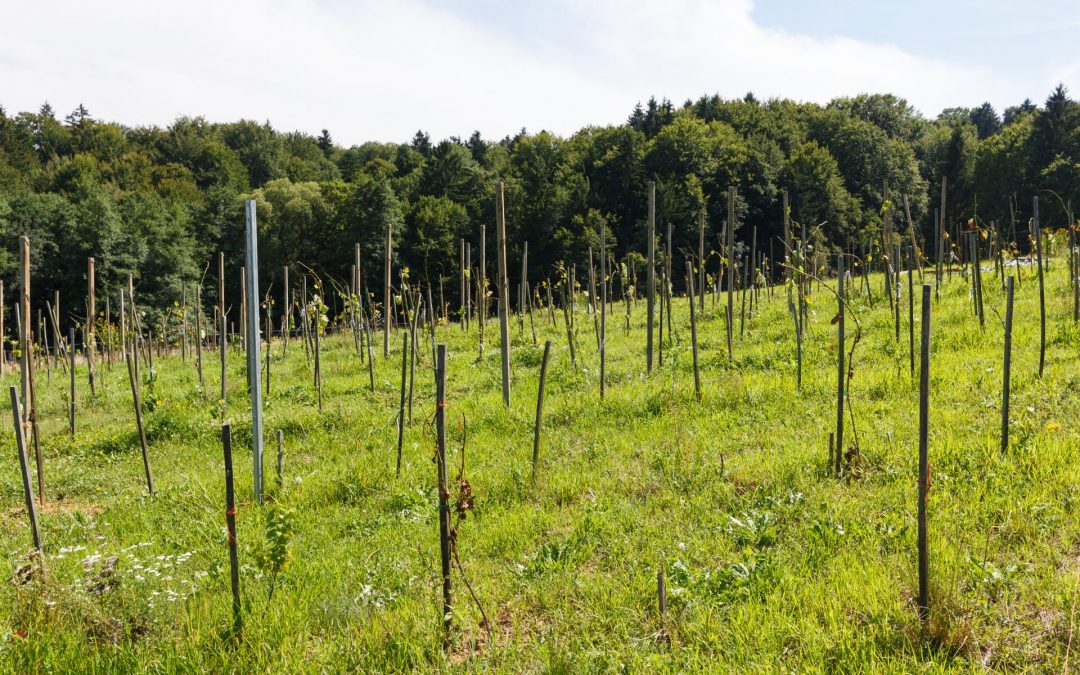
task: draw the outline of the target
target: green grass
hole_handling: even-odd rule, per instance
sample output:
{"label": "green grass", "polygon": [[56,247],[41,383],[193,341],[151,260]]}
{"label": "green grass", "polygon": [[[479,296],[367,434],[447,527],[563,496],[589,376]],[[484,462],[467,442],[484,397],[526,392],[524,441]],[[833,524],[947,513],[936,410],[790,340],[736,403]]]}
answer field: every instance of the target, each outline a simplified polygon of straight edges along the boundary
{"label": "green grass", "polygon": [[[873,277],[874,310],[861,293],[851,300],[863,328],[851,388],[861,449],[853,474],[839,480],[826,469],[828,433],[835,427],[835,298],[823,289],[813,293],[801,392],[796,385],[794,339],[782,288],[762,304],[727,361],[722,310],[709,297],[699,328],[704,397],[694,399],[686,299],[675,300],[676,333],[653,375],[644,374],[644,301],[637,304],[628,336],[621,303],[608,321],[608,398],[598,400],[598,360],[591,319],[578,304],[578,370],[571,369],[563,325],[536,314],[539,348],[513,321],[513,405],[501,404],[497,320],[488,324],[485,356],[478,363],[476,333],[441,325],[436,339],[449,343],[448,410],[452,478],[459,468],[463,416],[467,423],[467,476],[476,493],[476,508],[459,527],[458,547],[466,572],[491,621],[492,642],[456,571],[454,625],[449,652],[442,650],[433,433],[434,391],[429,337],[419,353],[413,425],[406,429],[403,475],[394,477],[401,336],[392,338],[390,359],[378,358],[374,393],[348,335],[324,339],[325,411],[319,414],[302,343],[273,344],[273,392],[265,402],[269,507],[253,506],[249,416],[242,354],[230,353],[228,418],[233,421],[244,628],[232,638],[216,353],[206,355],[206,392],[199,391],[193,360],[158,359],[156,383],[142,388],[158,497],[147,497],[124,367],[105,368],[93,399],[80,366],[79,434],[66,436],[66,376],[38,374],[48,505],[41,515],[48,572],[28,584],[0,583],[0,669],[10,672],[129,671],[271,672],[489,670],[510,672],[727,671],[967,672],[989,668],[1061,672],[1073,632],[1080,566],[1080,375],[1065,261],[1059,258],[1048,272],[1047,364],[1038,379],[1038,288],[1030,268],[1017,292],[1010,451],[999,455],[1003,293],[992,273],[985,273],[987,322],[980,331],[961,275],[949,278],[933,308],[930,443],[931,616],[923,628],[915,612],[918,383],[909,376],[905,294],[902,339],[896,344],[880,275]],[[0,439],[8,458],[0,475],[0,537],[6,581],[31,547],[8,412]],[[264,540],[265,513],[294,513],[287,563],[272,598],[251,547]],[[539,479],[531,480],[532,425],[543,339],[552,339]],[[664,565],[670,590],[669,616],[662,622],[656,608],[656,573]],[[274,487],[275,430],[285,430],[285,487]],[[110,556],[119,557],[111,576],[100,571]]]}

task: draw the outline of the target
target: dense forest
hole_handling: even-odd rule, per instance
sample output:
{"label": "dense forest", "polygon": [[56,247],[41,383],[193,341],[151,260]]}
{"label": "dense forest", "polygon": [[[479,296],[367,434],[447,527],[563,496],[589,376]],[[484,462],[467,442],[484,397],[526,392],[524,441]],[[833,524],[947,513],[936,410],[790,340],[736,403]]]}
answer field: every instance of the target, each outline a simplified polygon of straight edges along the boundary
{"label": "dense forest", "polygon": [[[19,236],[28,235],[32,244],[32,287],[38,297],[57,289],[68,299],[86,294],[86,258],[96,257],[98,294],[113,297],[130,272],[146,305],[166,307],[200,282],[215,252],[227,254],[230,303],[238,303],[245,199],[258,202],[262,285],[280,289],[283,266],[346,279],[356,242],[362,246],[367,284],[378,289],[386,224],[393,228],[395,264],[409,267],[412,280],[450,280],[447,301],[456,299],[460,237],[477,246],[481,222],[488,222],[489,250],[494,246],[494,181],[505,181],[510,259],[518,260],[522,242],[529,242],[530,276],[549,276],[558,260],[583,262],[602,225],[618,259],[645,249],[646,183],[656,180],[658,233],[672,227],[674,247],[696,250],[699,218],[704,214],[708,242],[715,247],[726,215],[726,188],[736,187],[737,238],[746,242],[754,225],[766,252],[782,228],[782,192],[789,191],[792,219],[810,225],[818,247],[866,249],[880,230],[886,197],[896,206],[907,195],[912,217],[924,238],[932,238],[942,176],[948,178],[947,223],[998,229],[1007,241],[1030,215],[1032,195],[1041,196],[1043,224],[1063,226],[1066,200],[1080,196],[1080,113],[1062,85],[1040,107],[1027,100],[998,114],[991,105],[948,109],[930,120],[895,95],[862,95],[822,105],[781,100],[701,98],[678,107],[663,99],[636,106],[623,125],[584,128],[566,139],[543,131],[490,141],[478,134],[436,142],[420,131],[407,143],[368,143],[343,149],[326,129],[317,137],[247,120],[219,125],[200,118],[180,118],[167,127],[131,127],[95,118],[82,106],[61,119],[47,103],[36,112],[0,113],[0,277],[16,286]],[[216,283],[205,284],[204,303],[216,302]]]}

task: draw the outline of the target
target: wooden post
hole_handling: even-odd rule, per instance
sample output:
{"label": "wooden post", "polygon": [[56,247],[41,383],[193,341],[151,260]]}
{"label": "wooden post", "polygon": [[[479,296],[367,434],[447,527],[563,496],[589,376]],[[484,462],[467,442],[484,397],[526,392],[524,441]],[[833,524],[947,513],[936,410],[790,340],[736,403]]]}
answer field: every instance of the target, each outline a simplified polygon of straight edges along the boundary
{"label": "wooden post", "polygon": [[418,347],[417,328],[421,315],[423,304],[418,286],[413,304],[414,308],[411,319],[407,328],[410,347],[408,365],[409,380],[408,389],[408,424],[411,429],[413,422],[413,397]]}
{"label": "wooden post", "polygon": [[845,316],[846,310],[844,281],[845,269],[843,255],[837,258],[837,271],[838,275],[837,288],[838,303],[837,326],[838,345],[837,354],[837,407],[835,436],[836,440],[836,451],[843,455],[844,410],[847,375],[845,364]]}
{"label": "wooden post", "polygon": [[703,209],[699,215],[698,267],[698,279],[697,288],[701,291],[699,295],[699,310],[704,313],[705,263],[705,210]]}
{"label": "wooden post", "polygon": [[398,427],[397,450],[396,475],[400,476],[401,471],[403,439],[405,423],[406,388],[409,346],[409,334],[403,333],[401,367],[401,376],[400,399],[398,413]]}
{"label": "wooden post", "polygon": [[88,360],[89,383],[92,391],[95,385],[94,381],[95,375],[91,353],[96,351],[96,346],[94,332],[96,317],[95,259],[91,256],[88,260],[88,295],[87,318],[85,336],[85,348]]}
{"label": "wooden post", "polygon": [[486,221],[481,219],[480,240],[480,249],[479,272],[477,282],[477,316],[479,336],[479,357],[483,359],[484,349],[484,333],[488,311],[486,265]]}
{"label": "wooden post", "polygon": [[233,474],[231,429],[231,423],[226,422],[222,424],[222,436],[225,471],[226,505],[225,515],[230,564],[230,578],[232,595],[233,631],[239,631],[242,625],[242,608],[239,581],[239,572],[236,530],[236,515],[235,496]]}
{"label": "wooden post", "polygon": [[947,178],[943,175],[941,180],[940,203],[940,212],[936,213],[937,243],[936,268],[935,291],[935,297],[939,294],[941,282],[943,274],[943,261],[945,254],[945,238],[947,233],[946,224],[947,219],[946,210]]}
{"label": "wooden post", "polygon": [[[110,373],[112,371],[113,359],[113,348],[112,333],[113,329],[111,321],[111,311],[110,300],[106,295],[106,306],[104,319],[105,325],[105,336],[104,341],[106,345],[107,365]],[[59,348],[59,332],[57,332],[57,336],[58,343],[57,347]]]}
{"label": "wooden post", "polygon": [[671,343],[675,336],[675,332],[672,322],[672,222],[670,217],[667,221],[667,226],[664,256],[664,286],[663,290],[665,310],[667,314],[667,342]]}
{"label": "wooden post", "polygon": [[384,358],[389,358],[389,342],[391,313],[391,277],[392,233],[392,226],[389,220],[386,224],[386,234],[384,256],[384,323],[383,336]]}
{"label": "wooden post", "polygon": [[10,386],[9,390],[13,419],[13,423],[20,466],[24,496],[24,500],[31,526],[34,548],[40,551],[43,547],[29,471],[29,464],[25,434],[25,425],[20,413],[20,404],[16,386]]}
{"label": "wooden post", "polygon": [[460,238],[459,273],[459,284],[460,290],[459,294],[460,302],[459,310],[460,314],[460,323],[462,331],[467,330],[466,322],[467,320],[467,293],[465,251],[465,242],[464,238]]}
{"label": "wooden post", "polygon": [[[1069,242],[1070,258],[1072,262],[1070,280],[1073,293],[1073,318],[1074,324],[1080,321],[1080,252],[1078,249],[1077,226],[1070,199],[1067,204],[1067,214],[1069,230]],[[3,333],[2,310],[2,294],[3,290],[2,283],[0,283],[0,337]]]}
{"label": "wooden post", "polygon": [[605,390],[606,361],[605,356],[607,305],[607,277],[606,224],[601,220],[600,245],[600,312],[599,335],[600,381],[600,399],[604,400]]}
{"label": "wooden post", "polygon": [[903,198],[905,215],[908,225],[911,242],[912,254],[918,269],[920,283],[924,282],[922,263],[919,249],[916,237],[914,223],[911,214],[908,195],[904,194]]}
{"label": "wooden post", "polygon": [[473,308],[471,286],[472,265],[471,264],[471,242],[465,242],[464,279],[465,284],[462,298],[466,332],[469,329],[472,316]]}
{"label": "wooden post", "polygon": [[519,316],[523,316],[525,309],[525,302],[527,295],[527,288],[528,242],[524,240],[523,245],[521,276],[521,280],[519,286],[519,295],[518,310]]}
{"label": "wooden post", "polygon": [[[155,491],[150,462],[148,454],[148,447],[142,415],[139,385],[134,368],[133,359],[128,359],[128,366],[129,378],[137,427],[140,443],[148,489],[150,495],[155,497]],[[132,350],[134,353],[135,347],[133,344]]]}
{"label": "wooden post", "polygon": [[375,389],[374,380],[374,348],[372,342],[372,338],[370,321],[365,321],[364,328],[367,338],[366,343],[368,367],[369,377],[370,389],[373,393]]}
{"label": "wooden post", "polygon": [[361,264],[361,249],[359,243],[354,243],[354,261],[352,273],[352,296],[350,299],[350,304],[353,324],[354,340],[357,352],[363,363],[362,336],[362,332],[360,328],[362,319],[361,282],[362,267]]}
{"label": "wooden post", "polygon": [[1011,377],[1011,358],[1014,288],[1014,277],[1010,274],[1006,280],[1006,308],[1004,330],[1003,379],[1002,400],[1001,435],[1001,451],[1003,455],[1007,452],[1009,440],[1009,412]]}
{"label": "wooden post", "polygon": [[199,381],[200,390],[205,390],[205,385],[203,367],[202,349],[203,335],[201,317],[202,311],[201,294],[202,284],[200,279],[200,283],[196,289],[195,322],[195,334],[196,364]]}
{"label": "wooden post", "polygon": [[576,356],[574,344],[573,326],[571,317],[572,289],[569,279],[564,279],[561,284],[563,297],[562,300],[562,306],[564,318],[564,324],[566,328],[568,348],[573,368],[576,372]]}
{"label": "wooden post", "polygon": [[914,338],[913,307],[914,303],[913,296],[913,265],[911,257],[917,260],[918,255],[914,248],[908,262],[907,272],[909,329],[909,376],[914,378],[915,359],[914,350]]}
{"label": "wooden post", "polygon": [[666,266],[661,262],[659,275],[660,287],[658,294],[659,304],[658,315],[657,365],[662,368],[663,364],[664,330],[664,318],[666,298],[666,290],[668,286],[668,281],[666,277]]}
{"label": "wooden post", "polygon": [[981,330],[985,325],[983,289],[980,253],[980,245],[979,232],[973,233],[973,247],[972,251],[973,259],[973,268],[975,281],[977,312]]}
{"label": "wooden post", "polygon": [[[121,359],[126,361],[128,357],[127,350],[127,312],[125,304],[123,287],[121,287],[120,294],[120,315]],[[72,341],[68,346],[69,350],[74,351],[74,342]],[[57,307],[56,312],[60,313]]]}
{"label": "wooden post", "polygon": [[6,307],[4,299],[4,282],[0,279],[0,376],[6,372],[7,358],[7,352],[6,335],[4,325],[4,316],[6,311]]}
{"label": "wooden post", "polygon": [[651,373],[653,365],[655,298],[655,190],[656,186],[654,181],[650,181],[648,187],[648,223],[646,296],[647,304],[647,335],[646,339],[647,373]]}
{"label": "wooden post", "polygon": [[658,604],[659,613],[662,621],[666,617],[667,609],[667,597],[665,573],[664,568],[661,566],[657,574],[657,582]]}
{"label": "wooden post", "polygon": [[38,486],[38,499],[43,506],[46,500],[45,496],[43,470],[43,456],[41,451],[40,436],[37,417],[36,394],[33,371],[33,344],[30,320],[31,315],[30,308],[30,243],[28,237],[24,236],[21,238],[22,268],[22,300],[18,310],[22,319],[19,331],[21,340],[23,400],[25,402],[24,419],[30,426],[34,448]]}
{"label": "wooden post", "polygon": [[[305,351],[305,358],[308,364],[310,364],[310,355],[311,345],[309,307],[307,289],[307,274],[301,275],[301,296],[299,313],[301,321],[302,335]],[[388,320],[387,311],[384,307],[384,319]]]}
{"label": "wooden post", "polygon": [[547,367],[551,345],[551,341],[547,340],[545,344],[540,373],[534,431],[534,440],[532,462],[532,471],[533,479],[535,480],[539,461],[544,391]]}
{"label": "wooden post", "polygon": [[741,293],[740,328],[740,340],[743,339],[745,331],[745,324],[747,304],[747,297],[750,273],[750,262],[749,258],[744,258],[743,271],[741,278],[740,289]]}
{"label": "wooden post", "polygon": [[283,336],[283,356],[286,354],[290,336],[293,312],[291,303],[289,279],[289,269],[287,265],[283,267],[283,291],[284,295],[283,302],[282,330]]}
{"label": "wooden post", "polygon": [[752,227],[751,250],[751,254],[748,262],[746,284],[747,289],[750,293],[749,305],[751,318],[753,316],[755,300],[757,269],[757,226]]}
{"label": "wooden post", "polygon": [[929,613],[929,571],[927,507],[929,484],[928,439],[929,417],[930,342],[930,322],[931,316],[930,295],[931,289],[929,285],[923,285],[922,298],[922,320],[920,372],[919,448],[918,519],[919,616],[922,621],[927,621]]}
{"label": "wooden post", "polygon": [[266,348],[265,363],[266,377],[265,393],[268,398],[271,393],[271,355],[272,351],[271,347],[272,325],[271,315],[268,306],[266,317]]}
{"label": "wooden post", "polygon": [[791,258],[792,246],[790,220],[790,211],[788,191],[785,189],[782,193],[783,219],[784,255],[785,266],[783,276],[785,281],[791,277]]}
{"label": "wooden post", "polygon": [[510,347],[509,324],[509,284],[506,254],[506,232],[504,190],[503,182],[499,181],[496,186],[496,211],[499,287],[500,334],[501,342],[502,385],[503,399],[506,405],[510,406]]}
{"label": "wooden post", "polygon": [[321,369],[321,336],[322,320],[321,316],[322,312],[323,298],[321,293],[318,294],[318,305],[314,301],[309,303],[309,307],[313,307],[314,311],[314,319],[312,328],[310,329],[313,336],[314,344],[314,384],[316,389],[318,409],[320,413],[323,411],[323,403]]}
{"label": "wooden post", "polygon": [[690,313],[691,337],[692,354],[694,374],[695,396],[697,400],[701,401],[701,385],[700,380],[696,322],[695,305],[694,271],[692,264],[688,259],[687,264],[687,277]]}
{"label": "wooden post", "polygon": [[228,337],[225,298],[224,253],[218,253],[218,314],[219,330],[220,376],[222,411],[222,419],[224,420],[227,403],[227,355]]}
{"label": "wooden post", "polygon": [[[449,634],[452,623],[451,557],[449,489],[447,477],[446,406],[446,344],[439,344],[437,348],[436,369],[436,393],[437,483],[441,562],[442,602],[441,615],[444,631],[444,648],[449,645]],[[505,317],[505,306],[501,311]]]}
{"label": "wooden post", "polygon": [[350,328],[353,335],[354,347],[357,355],[362,359],[361,344],[357,308],[358,297],[357,266],[353,264],[350,270],[349,293],[348,303]]}
{"label": "wooden post", "polygon": [[889,260],[890,268],[889,276],[892,278],[891,287],[893,298],[892,307],[894,315],[894,341],[899,349],[900,329],[900,272],[900,245],[896,244],[893,251],[893,260]]}
{"label": "wooden post", "polygon": [[[76,432],[76,389],[75,366],[75,351],[73,347],[68,349],[70,362],[70,390],[69,413],[69,427],[71,436],[74,437]],[[74,345],[75,335],[74,327],[69,327],[69,345]]]}
{"label": "wooden post", "polygon": [[186,363],[188,334],[187,325],[186,285],[186,281],[182,286],[182,296],[180,309],[181,313],[180,348],[182,360]]}
{"label": "wooden post", "polygon": [[729,361],[733,360],[733,292],[735,276],[734,257],[735,206],[734,202],[735,192],[733,186],[729,186],[727,204],[727,242],[726,246],[727,266],[727,311],[726,316],[727,324],[726,328],[727,348]]}
{"label": "wooden post", "polygon": [[1033,206],[1032,225],[1035,237],[1039,291],[1040,325],[1040,345],[1038,375],[1041,379],[1044,371],[1046,344],[1046,318],[1045,295],[1041,233],[1038,204],[1038,198],[1036,195],[1033,199]]}

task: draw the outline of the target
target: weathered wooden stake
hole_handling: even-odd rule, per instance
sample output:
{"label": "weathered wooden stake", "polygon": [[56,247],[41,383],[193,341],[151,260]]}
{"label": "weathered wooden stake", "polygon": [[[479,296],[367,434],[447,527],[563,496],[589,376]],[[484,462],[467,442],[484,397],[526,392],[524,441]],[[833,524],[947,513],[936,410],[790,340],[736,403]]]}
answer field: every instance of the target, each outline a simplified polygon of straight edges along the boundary
{"label": "weathered wooden stake", "polygon": [[653,366],[655,299],[656,282],[655,275],[655,182],[650,181],[648,187],[648,227],[646,284],[647,318],[646,352],[647,360],[647,373],[651,373]]}
{"label": "weathered wooden stake", "polygon": [[386,224],[386,235],[384,255],[384,304],[383,308],[384,316],[383,338],[384,358],[389,358],[389,342],[391,315],[391,266],[392,244],[392,226],[389,220]]}
{"label": "weathered wooden stake", "polygon": [[94,331],[96,320],[96,306],[95,260],[91,256],[88,260],[88,300],[86,330],[84,337],[88,368],[89,384],[93,396],[95,385],[95,375],[92,354],[96,349]]}
{"label": "weathered wooden stake", "polygon": [[[148,490],[151,496],[155,496],[155,491],[148,451],[148,447],[142,415],[139,385],[133,363],[134,359],[128,359],[128,366],[129,378],[136,420]],[[133,344],[132,348],[133,352],[135,348]]]}
{"label": "weathered wooden stake", "polygon": [[846,305],[844,277],[845,273],[844,259],[842,255],[837,258],[837,271],[838,275],[837,288],[838,303],[837,326],[838,345],[837,354],[837,410],[835,439],[836,437],[836,449],[839,454],[843,455],[844,409],[846,394],[847,373],[845,365],[845,323]]}
{"label": "weathered wooden stake", "polygon": [[[453,610],[451,580],[451,552],[449,490],[447,475],[446,409],[446,344],[439,344],[437,348],[436,369],[436,393],[437,481],[441,566],[442,594],[443,598],[441,615],[444,631],[444,648],[449,646]],[[504,306],[501,310],[504,316],[506,311]]]}
{"label": "weathered wooden stake", "polygon": [[913,296],[913,266],[911,258],[917,259],[917,252],[913,250],[912,254],[909,258],[907,270],[908,301],[909,355],[909,376],[914,378],[915,359],[914,350],[914,334],[913,307],[914,303]]}
{"label": "weathered wooden stake", "polygon": [[25,425],[20,412],[20,406],[17,388],[12,385],[9,390],[13,419],[13,424],[19,458],[25,504],[30,522],[34,546],[39,552],[42,548],[42,541],[29,471],[29,464],[25,434]]}
{"label": "weathered wooden stake", "polygon": [[657,574],[657,582],[658,604],[659,613],[662,620],[666,617],[668,601],[667,600],[667,595],[665,573],[663,566],[661,566]]}
{"label": "weathered wooden stake", "polygon": [[398,426],[396,474],[399,477],[401,472],[402,456],[403,438],[405,423],[406,389],[409,347],[409,334],[403,333],[401,367],[401,377],[400,398],[398,414]]}
{"label": "weathered wooden stake", "polygon": [[727,266],[727,295],[726,325],[727,348],[729,361],[733,360],[733,321],[734,317],[733,308],[735,271],[734,260],[735,203],[734,205],[735,192],[733,186],[729,186],[727,202],[727,242],[726,246]]}
{"label": "weathered wooden stake", "polygon": [[317,397],[318,410],[321,414],[323,410],[322,379],[321,374],[321,348],[322,308],[323,298],[321,292],[318,296],[319,300],[318,306],[313,302],[308,305],[314,307],[314,316],[313,327],[310,329],[313,336],[314,344],[314,381]]}
{"label": "weathered wooden stake", "polygon": [[704,312],[705,288],[705,208],[699,214],[699,227],[697,271],[698,275],[697,288],[700,292],[699,297],[699,311]]}
{"label": "weathered wooden stake", "polygon": [[1046,318],[1045,295],[1041,230],[1038,205],[1038,198],[1036,195],[1033,199],[1033,207],[1032,224],[1035,239],[1039,288],[1040,326],[1040,345],[1038,375],[1041,379],[1044,371],[1046,344]]}
{"label": "weathered wooden stake", "polygon": [[242,608],[240,592],[238,556],[236,533],[236,515],[235,496],[233,474],[231,429],[231,423],[225,422],[222,426],[222,436],[225,472],[226,504],[225,516],[230,563],[230,577],[232,597],[233,625],[233,631],[238,632],[242,626]]}
{"label": "weathered wooden stake", "polygon": [[38,499],[43,506],[46,500],[44,487],[43,466],[43,455],[41,450],[40,435],[37,417],[37,400],[33,369],[33,344],[30,320],[30,243],[28,237],[22,236],[21,244],[22,301],[16,311],[20,319],[19,330],[22,354],[22,371],[23,401],[25,402],[24,419],[30,426],[34,448],[38,487]]}
{"label": "weathered wooden stake", "polygon": [[509,407],[511,398],[510,365],[509,304],[509,284],[506,251],[507,244],[506,237],[505,208],[503,181],[499,181],[496,186],[496,208],[499,287],[500,334],[501,342],[502,385],[503,399],[505,404]]}
{"label": "weathered wooden stake", "polygon": [[600,319],[599,323],[600,397],[603,401],[605,394],[606,366],[606,329],[607,307],[607,276],[606,223],[601,222],[600,243]]}
{"label": "weathered wooden stake", "polygon": [[688,258],[687,263],[687,277],[689,301],[690,313],[691,335],[692,355],[694,374],[695,396],[697,400],[701,401],[701,386],[699,368],[699,362],[697,336],[697,326],[695,308],[695,298],[694,275],[693,265]]}
{"label": "weathered wooden stake", "polygon": [[[69,427],[71,436],[74,437],[76,432],[76,388],[75,365],[75,352],[74,348],[69,348],[70,370],[70,390],[69,413]],[[69,345],[74,345],[75,335],[74,327],[69,327]]]}
{"label": "weathered wooden stake", "polygon": [[930,339],[930,328],[931,310],[930,299],[931,287],[927,284],[922,286],[922,320],[920,372],[919,467],[918,502],[918,522],[919,616],[922,621],[926,621],[929,614],[929,562],[928,543],[927,506],[929,486],[928,439],[929,419]]}
{"label": "weathered wooden stake", "polygon": [[[195,322],[195,334],[196,364],[199,381],[200,390],[205,389],[205,384],[203,368],[202,348],[203,338],[201,293],[202,285],[201,280],[196,289]],[[121,314],[123,310],[121,307]]]}
{"label": "weathered wooden stake", "polygon": [[544,391],[547,367],[551,345],[551,341],[547,340],[545,344],[540,373],[534,431],[534,440],[532,462],[532,473],[534,481],[536,476],[540,453],[540,445],[542,422]]}
{"label": "weathered wooden stake", "polygon": [[935,212],[936,240],[936,252],[937,250],[936,261],[935,298],[939,295],[940,287],[943,274],[943,265],[945,253],[946,222],[947,218],[946,213],[946,204],[947,178],[943,175],[941,181],[940,204],[940,212]]}
{"label": "weathered wooden stake", "polygon": [[227,403],[227,350],[228,342],[226,309],[225,300],[224,253],[218,253],[218,294],[219,300],[218,307],[220,370],[221,375],[220,379],[222,408],[222,419],[224,420]]}
{"label": "weathered wooden stake", "polygon": [[920,283],[924,281],[923,271],[921,258],[916,236],[914,223],[911,214],[908,195],[904,194],[903,198],[905,215],[908,225],[913,257],[917,266]]}
{"label": "weathered wooden stake", "polygon": [[1006,307],[1004,331],[1003,378],[1002,401],[1001,434],[1001,451],[1003,455],[1008,451],[1009,437],[1009,414],[1011,374],[1012,327],[1013,321],[1014,277],[1010,274],[1006,280]]}

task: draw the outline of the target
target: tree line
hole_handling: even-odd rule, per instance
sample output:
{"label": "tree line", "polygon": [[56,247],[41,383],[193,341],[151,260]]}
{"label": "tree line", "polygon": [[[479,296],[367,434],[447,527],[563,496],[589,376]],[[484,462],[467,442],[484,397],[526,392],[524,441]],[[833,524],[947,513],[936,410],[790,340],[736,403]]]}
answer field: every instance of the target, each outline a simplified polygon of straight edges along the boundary
{"label": "tree line", "polygon": [[[318,136],[276,130],[267,122],[212,123],[201,117],[180,117],[167,127],[136,127],[95,119],[82,105],[61,120],[47,102],[36,112],[0,113],[0,276],[17,288],[19,236],[28,235],[32,245],[32,286],[39,296],[59,289],[71,315],[83,314],[87,257],[96,257],[98,297],[115,296],[130,272],[147,306],[166,307],[217,273],[207,267],[215,253],[226,253],[226,304],[239,305],[239,270],[243,257],[243,201],[257,200],[262,285],[280,290],[284,267],[347,280],[355,243],[361,244],[363,274],[369,288],[380,288],[387,225],[391,230],[394,266],[410,268],[410,278],[434,285],[459,278],[459,239],[479,249],[480,223],[487,223],[488,251],[494,251],[494,184],[504,181],[510,260],[519,259],[524,241],[529,243],[529,271],[534,280],[552,275],[557,261],[585,263],[604,226],[609,249],[618,260],[646,249],[646,184],[657,183],[657,233],[671,229],[673,250],[697,251],[699,221],[704,217],[707,246],[716,250],[727,212],[726,189],[736,187],[736,240],[747,241],[756,226],[760,249],[781,257],[782,192],[789,193],[792,220],[807,224],[818,248],[872,251],[879,237],[886,199],[895,206],[906,195],[917,231],[931,242],[942,176],[949,180],[944,219],[950,226],[992,228],[1005,240],[1027,247],[1023,226],[1033,195],[1045,195],[1043,223],[1064,225],[1066,202],[1080,195],[1080,114],[1061,84],[1040,107],[1029,100],[998,113],[991,105],[946,109],[934,119],[925,118],[903,99],[886,93],[837,98],[824,105],[780,99],[702,97],[679,106],[655,98],[635,107],[624,124],[586,127],[565,138],[542,130],[489,141],[478,134],[435,142],[421,130],[407,143],[367,143],[341,148],[326,129]],[[207,305],[217,302],[216,283],[205,283],[202,296]]]}

